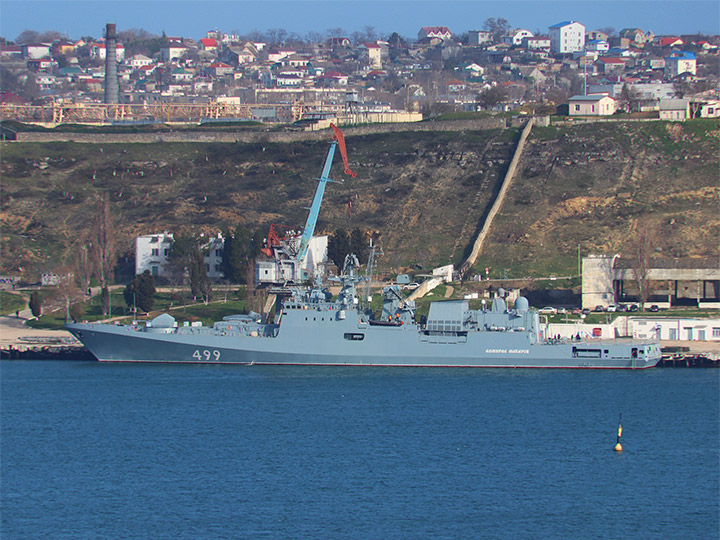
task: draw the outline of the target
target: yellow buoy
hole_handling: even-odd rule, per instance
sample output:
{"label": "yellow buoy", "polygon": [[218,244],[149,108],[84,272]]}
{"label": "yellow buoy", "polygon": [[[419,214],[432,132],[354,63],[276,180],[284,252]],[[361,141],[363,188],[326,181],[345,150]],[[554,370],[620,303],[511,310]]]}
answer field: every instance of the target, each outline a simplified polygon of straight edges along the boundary
{"label": "yellow buoy", "polygon": [[622,452],[623,449],[621,444],[622,428],[622,414],[620,414],[618,430],[617,435],[617,440],[614,449],[617,452]]}
{"label": "yellow buoy", "polygon": [[619,442],[615,445],[614,450],[617,452],[622,452],[623,449],[621,444]]}

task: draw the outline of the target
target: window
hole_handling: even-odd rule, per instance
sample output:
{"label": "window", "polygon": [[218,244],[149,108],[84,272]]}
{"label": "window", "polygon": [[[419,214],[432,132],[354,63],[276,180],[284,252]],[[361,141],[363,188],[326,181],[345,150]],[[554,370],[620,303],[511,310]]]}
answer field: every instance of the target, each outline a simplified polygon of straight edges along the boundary
{"label": "window", "polygon": [[164,249],[164,256],[166,256],[166,258],[169,254],[169,249]]}
{"label": "window", "polygon": [[581,105],[577,104],[575,106],[575,111],[580,111],[580,106]]}
{"label": "window", "polygon": [[155,248],[154,247],[151,251],[151,255],[154,256],[159,256],[159,249]]}
{"label": "window", "polygon": [[364,340],[364,334],[360,333],[346,333],[344,334],[344,338],[345,340],[354,341],[360,341]]}
{"label": "window", "polygon": [[669,330],[669,340],[676,340],[677,338],[677,329],[673,328],[672,328],[670,329]]}
{"label": "window", "polygon": [[715,338],[720,338],[720,328],[714,327],[712,330],[712,337]]}
{"label": "window", "polygon": [[221,249],[216,249],[215,252],[215,256],[217,257],[221,257],[222,253]]}

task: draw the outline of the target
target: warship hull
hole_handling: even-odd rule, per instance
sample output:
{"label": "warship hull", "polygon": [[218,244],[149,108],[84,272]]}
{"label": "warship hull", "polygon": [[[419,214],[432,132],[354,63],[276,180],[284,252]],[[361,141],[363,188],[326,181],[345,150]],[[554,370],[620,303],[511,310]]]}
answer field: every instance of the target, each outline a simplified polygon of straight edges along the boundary
{"label": "warship hull", "polygon": [[74,334],[100,362],[214,363],[266,365],[385,366],[443,367],[546,368],[594,368],[641,369],[655,366],[660,359],[660,348],[657,343],[620,340],[555,341],[534,343],[525,332],[494,332],[460,333],[456,335],[430,335],[417,329],[414,325],[400,325],[374,326],[363,322],[333,319],[320,326],[297,328],[292,323],[274,329],[273,335],[240,335],[229,328],[224,331],[210,327],[184,327],[151,331],[145,327],[98,324],[68,324],[67,329]]}

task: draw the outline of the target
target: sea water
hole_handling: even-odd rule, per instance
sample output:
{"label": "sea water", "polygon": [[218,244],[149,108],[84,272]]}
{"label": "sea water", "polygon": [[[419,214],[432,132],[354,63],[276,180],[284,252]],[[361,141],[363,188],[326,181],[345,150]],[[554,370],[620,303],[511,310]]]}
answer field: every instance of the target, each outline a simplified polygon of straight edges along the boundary
{"label": "sea water", "polygon": [[[66,539],[567,539],[717,539],[719,528],[719,372],[711,369],[654,369],[642,371],[296,367],[130,364],[54,361],[7,361],[1,363],[1,505],[0,537],[4,540],[39,538]],[[623,426],[622,453],[613,452],[620,413]]]}

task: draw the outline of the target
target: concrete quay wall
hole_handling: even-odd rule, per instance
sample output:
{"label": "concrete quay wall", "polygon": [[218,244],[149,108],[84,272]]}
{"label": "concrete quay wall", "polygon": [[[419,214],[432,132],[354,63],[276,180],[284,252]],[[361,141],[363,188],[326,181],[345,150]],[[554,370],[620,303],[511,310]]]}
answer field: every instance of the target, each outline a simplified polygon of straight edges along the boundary
{"label": "concrete quay wall", "polygon": [[[15,138],[15,142],[31,143],[60,142],[73,142],[85,144],[177,143],[287,143],[314,140],[323,140],[329,138],[328,131],[239,131],[214,131],[200,132],[178,131],[151,133],[87,133],[65,132],[17,132]],[[365,135],[415,131],[466,131],[496,129],[505,129],[507,125],[505,118],[485,118],[481,119],[445,121],[435,121],[389,124],[376,124],[352,127],[343,127],[343,132],[346,138]]]}

